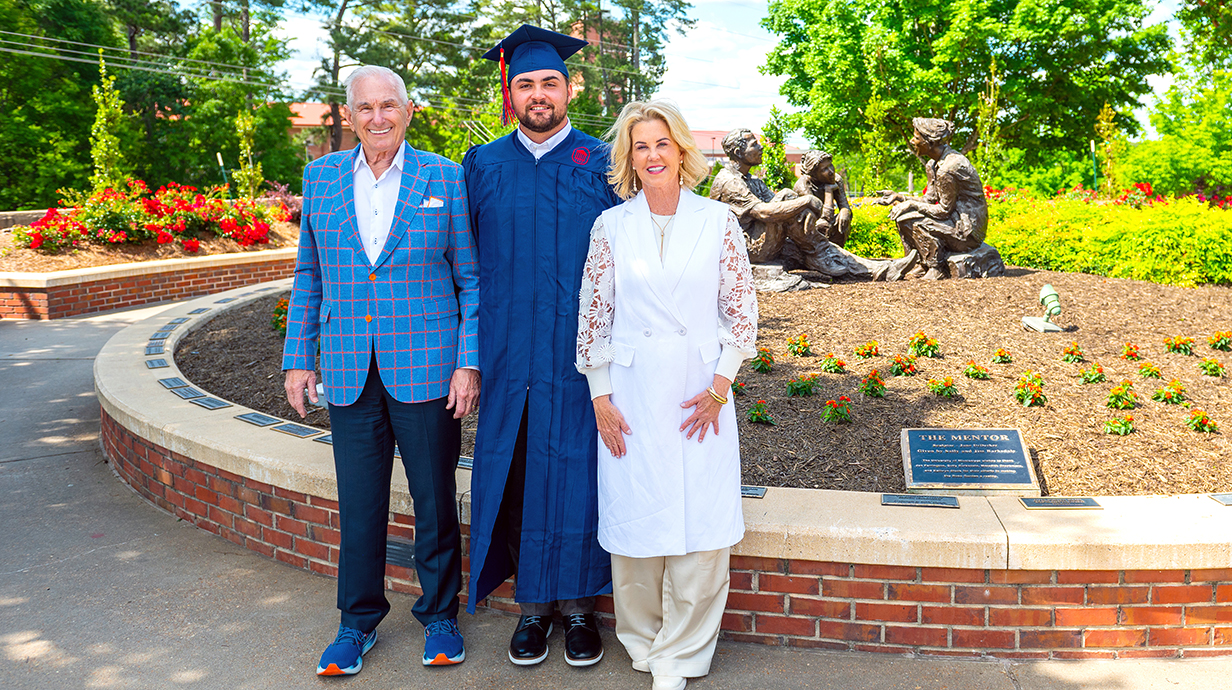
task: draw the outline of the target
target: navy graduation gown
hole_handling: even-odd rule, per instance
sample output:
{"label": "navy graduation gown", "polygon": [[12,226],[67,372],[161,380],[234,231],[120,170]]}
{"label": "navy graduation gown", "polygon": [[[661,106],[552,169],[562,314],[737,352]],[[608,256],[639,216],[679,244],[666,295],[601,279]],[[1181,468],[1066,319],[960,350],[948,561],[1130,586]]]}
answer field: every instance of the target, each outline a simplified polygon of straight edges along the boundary
{"label": "navy graduation gown", "polygon": [[574,369],[580,286],[592,225],[601,212],[621,202],[606,181],[609,157],[604,143],[575,129],[563,142],[537,161],[513,133],[467,152],[463,162],[479,259],[479,364],[483,380],[473,467],[468,611],[516,571],[502,542],[493,548],[494,531],[524,406],[527,410],[527,456],[517,601],[547,602],[592,596],[610,591],[610,559],[597,540],[597,431],[586,378]]}

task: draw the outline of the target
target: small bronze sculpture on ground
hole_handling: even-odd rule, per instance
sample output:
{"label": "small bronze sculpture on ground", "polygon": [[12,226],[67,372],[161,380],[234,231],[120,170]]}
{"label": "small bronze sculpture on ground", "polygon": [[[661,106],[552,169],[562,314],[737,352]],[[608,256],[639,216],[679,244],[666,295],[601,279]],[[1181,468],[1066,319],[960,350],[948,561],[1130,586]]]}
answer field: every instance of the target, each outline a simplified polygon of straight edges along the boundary
{"label": "small bronze sculpture on ground", "polygon": [[843,247],[849,235],[853,212],[844,189],[844,180],[836,173],[830,153],[818,150],[809,150],[802,157],[797,169],[799,176],[792,191],[801,196],[812,196],[822,200],[821,214],[808,213],[804,215],[805,233],[817,232],[838,247]]}
{"label": "small bronze sculpture on ground", "polygon": [[1004,266],[998,252],[984,242],[988,221],[988,209],[980,177],[968,159],[948,145],[953,133],[953,124],[945,120],[929,118],[914,118],[912,122],[915,132],[910,142],[916,154],[925,161],[927,188],[922,198],[886,190],[877,204],[893,205],[890,216],[896,223],[905,254],[915,251],[919,254],[920,266],[906,276],[935,280],[947,277],[981,277],[1004,274]]}
{"label": "small bronze sculpture on ground", "polygon": [[750,169],[762,163],[762,148],[754,133],[747,129],[735,129],[723,139],[723,147],[730,160],[715,176],[710,192],[710,198],[730,204],[747,236],[750,259],[755,264],[763,264],[784,258],[784,249],[788,242],[797,249],[802,267],[834,279],[844,278],[851,279],[882,280],[895,268],[894,275],[899,276],[905,268],[898,266],[914,260],[914,255],[898,262],[861,258],[827,241],[825,230],[819,232],[817,220],[823,217],[825,205],[822,199],[812,195],[800,195],[792,190],[782,190],[773,194],[762,180],[750,175]]}

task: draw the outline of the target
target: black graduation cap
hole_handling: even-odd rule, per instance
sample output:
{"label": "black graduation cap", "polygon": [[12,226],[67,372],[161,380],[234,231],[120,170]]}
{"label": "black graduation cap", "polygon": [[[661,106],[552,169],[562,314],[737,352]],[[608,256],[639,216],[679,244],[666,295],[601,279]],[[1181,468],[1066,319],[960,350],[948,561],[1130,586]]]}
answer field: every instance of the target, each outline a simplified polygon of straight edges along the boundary
{"label": "black graduation cap", "polygon": [[502,120],[506,125],[514,119],[508,88],[508,82],[519,74],[544,69],[559,70],[567,79],[569,75],[564,60],[588,45],[588,41],[526,24],[524,24],[483,55],[483,58],[499,62],[501,70],[503,105]]}

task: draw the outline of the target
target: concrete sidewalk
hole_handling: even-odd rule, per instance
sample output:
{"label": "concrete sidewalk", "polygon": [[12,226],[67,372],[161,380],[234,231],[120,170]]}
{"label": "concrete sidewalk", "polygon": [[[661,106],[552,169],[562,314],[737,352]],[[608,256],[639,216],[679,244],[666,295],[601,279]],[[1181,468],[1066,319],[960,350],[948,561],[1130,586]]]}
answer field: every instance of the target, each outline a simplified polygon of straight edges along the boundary
{"label": "concrete sidewalk", "polygon": [[[161,306],[92,317],[44,322],[0,322],[0,517],[0,685],[7,688],[287,688],[338,686],[372,688],[587,688],[649,688],[649,677],[631,670],[628,658],[612,634],[605,637],[607,657],[595,667],[579,670],[565,665],[557,632],[549,661],[534,668],[514,668],[504,656],[515,618],[488,610],[460,620],[469,655],[462,666],[426,669],[419,664],[423,630],[410,615],[412,598],[390,593],[393,609],[359,677],[318,680],[312,673],[319,654],[337,629],[333,580],[292,569],[186,524],[142,501],[113,475],[98,449],[99,410],[92,390],[92,357],[115,331],[161,310]],[[1220,687],[1232,670],[1232,660],[1214,660],[1014,663],[803,651],[721,642],[711,675],[689,684],[698,689],[772,688],[1057,690]]]}

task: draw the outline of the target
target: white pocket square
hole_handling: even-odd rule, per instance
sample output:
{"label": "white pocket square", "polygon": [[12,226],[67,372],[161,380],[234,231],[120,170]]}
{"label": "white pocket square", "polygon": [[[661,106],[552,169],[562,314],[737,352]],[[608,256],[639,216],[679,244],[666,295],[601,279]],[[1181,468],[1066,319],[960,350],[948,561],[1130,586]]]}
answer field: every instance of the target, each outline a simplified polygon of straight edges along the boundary
{"label": "white pocket square", "polygon": [[423,201],[421,205],[422,208],[439,208],[444,206],[444,200],[434,197],[429,197]]}

